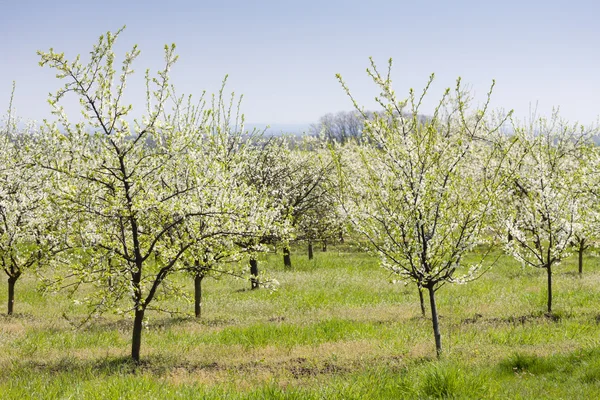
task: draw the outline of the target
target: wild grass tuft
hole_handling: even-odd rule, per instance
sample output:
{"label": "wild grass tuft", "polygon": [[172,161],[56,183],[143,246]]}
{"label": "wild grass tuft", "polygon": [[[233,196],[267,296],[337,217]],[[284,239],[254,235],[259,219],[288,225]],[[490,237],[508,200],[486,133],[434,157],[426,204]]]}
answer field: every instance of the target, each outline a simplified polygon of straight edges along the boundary
{"label": "wild grass tuft", "polygon": [[436,362],[426,366],[421,379],[420,391],[421,397],[432,398],[482,398],[486,397],[486,387],[484,379],[454,364],[446,362],[438,363]]}

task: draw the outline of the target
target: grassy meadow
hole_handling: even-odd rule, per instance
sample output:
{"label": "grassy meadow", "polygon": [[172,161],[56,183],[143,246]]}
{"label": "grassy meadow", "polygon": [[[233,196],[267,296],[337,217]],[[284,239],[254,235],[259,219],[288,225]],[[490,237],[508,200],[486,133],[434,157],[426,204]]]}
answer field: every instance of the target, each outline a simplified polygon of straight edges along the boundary
{"label": "grassy meadow", "polygon": [[[132,320],[116,315],[104,315],[81,329],[73,329],[63,315],[83,317],[85,311],[61,294],[40,294],[34,276],[25,274],[16,286],[15,316],[6,317],[7,290],[5,280],[0,288],[0,399],[154,399],[177,398],[258,399],[282,398],[301,399],[451,398],[583,398],[600,398],[600,259],[590,256],[585,259],[583,278],[578,276],[575,256],[554,269],[554,315],[546,317],[546,271],[522,267],[509,257],[502,255],[494,267],[478,280],[466,285],[446,285],[437,292],[444,353],[441,359],[436,358],[431,321],[421,316],[416,286],[390,283],[395,278],[378,266],[377,258],[342,246],[315,253],[315,259],[309,262],[302,247],[295,248],[292,255],[293,271],[283,271],[281,255],[270,255],[260,260],[260,266],[281,283],[277,291],[248,290],[249,281],[205,278],[202,319],[193,318],[193,304],[177,303],[159,305],[167,309],[176,306],[189,312],[182,314],[151,313],[142,340],[142,364],[137,367],[129,361]],[[192,294],[193,282],[190,277],[187,287]]]}

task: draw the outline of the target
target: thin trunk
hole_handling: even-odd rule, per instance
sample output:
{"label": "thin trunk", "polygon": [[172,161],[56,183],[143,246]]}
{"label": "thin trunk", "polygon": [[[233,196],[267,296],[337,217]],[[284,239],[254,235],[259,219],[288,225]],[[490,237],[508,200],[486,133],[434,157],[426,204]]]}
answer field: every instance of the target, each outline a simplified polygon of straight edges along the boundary
{"label": "thin trunk", "polygon": [[[514,238],[510,230],[508,230],[507,233],[507,239],[508,243],[512,242]],[[513,224],[517,222],[516,219],[513,219]]]}
{"label": "thin trunk", "polygon": [[112,291],[113,289],[112,264],[112,258],[109,257],[108,260],[108,277],[107,281],[109,290]]}
{"label": "thin trunk", "polygon": [[552,271],[551,264],[548,264],[546,268],[547,272],[547,292],[548,296],[547,303],[547,311],[549,314],[552,313]]}
{"label": "thin trunk", "polygon": [[578,257],[578,271],[580,276],[582,275],[583,269],[583,255],[585,248],[585,239],[581,239],[579,242]]}
{"label": "thin trunk", "polygon": [[143,328],[143,321],[144,317],[145,309],[136,309],[135,314],[134,320],[132,340],[131,357],[135,362],[139,362],[140,360],[141,337]]}
{"label": "thin trunk", "polygon": [[314,255],[313,254],[313,246],[311,241],[309,241],[308,244],[308,259],[311,260],[312,260]]}
{"label": "thin trunk", "polygon": [[439,323],[436,304],[435,299],[435,291],[433,285],[430,284],[428,287],[430,302],[432,321],[434,334],[436,347],[436,352],[438,359],[441,355],[442,351],[441,335],[439,329]]}
{"label": "thin trunk", "polygon": [[344,240],[343,229],[340,229],[339,232],[339,240],[341,244],[344,244]]}
{"label": "thin trunk", "polygon": [[325,252],[327,251],[327,242],[328,241],[324,240],[322,242],[322,251]]}
{"label": "thin trunk", "polygon": [[291,269],[292,267],[289,247],[284,247],[283,250],[283,255],[284,267],[287,269]]}
{"label": "thin trunk", "polygon": [[14,277],[10,276],[8,278],[8,309],[7,313],[8,315],[12,315],[13,314],[14,304],[14,290],[18,277]]}
{"label": "thin trunk", "polygon": [[418,284],[418,289],[420,301],[420,305],[423,318],[424,317],[426,316],[426,312],[423,293],[423,288],[419,285]]}
{"label": "thin trunk", "polygon": [[194,297],[195,315],[196,319],[201,317],[202,300],[202,281],[205,275],[200,274],[196,274],[194,278]]}
{"label": "thin trunk", "polygon": [[251,283],[251,289],[256,289],[259,287],[258,272],[258,263],[256,259],[251,258],[249,261],[250,265],[250,269],[251,277],[250,279]]}

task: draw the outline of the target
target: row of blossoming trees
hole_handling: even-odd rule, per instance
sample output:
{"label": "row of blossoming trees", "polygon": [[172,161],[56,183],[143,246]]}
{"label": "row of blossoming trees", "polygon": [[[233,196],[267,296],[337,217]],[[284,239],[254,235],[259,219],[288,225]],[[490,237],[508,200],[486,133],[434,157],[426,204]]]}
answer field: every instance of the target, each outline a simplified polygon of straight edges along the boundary
{"label": "row of blossoming trees", "polygon": [[[372,60],[368,72],[382,93],[377,99],[383,110],[365,121],[363,144],[347,146],[338,153],[341,202],[354,228],[366,238],[375,252],[379,254],[383,266],[403,278],[415,282],[420,292],[425,288],[428,292],[437,354],[442,350],[435,297],[437,290],[447,283],[465,283],[477,278],[496,261],[488,257],[494,245],[503,244],[506,250],[524,265],[544,269],[547,274],[547,313],[552,314],[552,272],[574,246],[578,249],[581,273],[583,251],[600,232],[598,224],[599,151],[592,141],[598,132],[597,127],[589,128],[565,122],[555,112],[550,119],[534,118],[525,124],[512,120],[512,112],[496,116],[488,110],[493,84],[485,102],[476,110],[468,108],[471,100],[458,79],[455,89],[446,91],[431,117],[421,118],[418,111],[434,76],[419,97],[411,90],[407,99],[399,99],[393,90],[390,76],[391,60],[386,75],[381,74]],[[480,259],[477,263],[465,262],[465,256],[479,246]],[[364,112],[354,99],[342,78],[337,76],[359,112]]]}
{"label": "row of blossoming trees", "polygon": [[[9,314],[13,311],[15,283],[24,271],[33,266],[43,266],[44,283],[51,290],[68,289],[73,296],[85,286],[86,297],[77,300],[88,305],[92,316],[110,310],[133,315],[132,358],[139,361],[142,329],[145,314],[161,297],[177,295],[181,292],[171,277],[176,272],[188,273],[194,280],[196,316],[201,313],[201,280],[208,274],[242,275],[238,260],[249,260],[252,288],[274,282],[259,275],[256,255],[280,243],[287,252],[286,263],[290,266],[289,241],[296,236],[319,237],[318,215],[332,207],[325,180],[333,165],[330,161],[313,157],[318,142],[308,140],[295,144],[285,139],[265,139],[254,133],[244,133],[242,115],[237,114],[236,97],[226,98],[223,90],[209,99],[177,96],[169,81],[169,71],[177,59],[174,46],[165,47],[165,67],[154,76],[146,72],[146,106],[142,115],[132,116],[132,107],[123,103],[126,84],[139,51],[136,47],[125,55],[119,74],[115,68],[114,44],[120,32],[103,35],[93,49],[88,63],[67,60],[63,54],[52,51],[39,53],[41,65],[53,69],[65,85],[48,98],[54,118],[39,129],[23,130],[10,112],[3,131],[0,170],[0,261],[9,278]],[[82,120],[74,123],[62,104],[67,97],[74,97],[79,101]]]}
{"label": "row of blossoming trees", "polygon": [[[428,292],[437,352],[442,348],[434,293],[446,283],[472,281],[489,266],[488,251],[479,251],[481,262],[469,266],[464,260],[478,245],[504,243],[507,249],[524,263],[548,272],[548,312],[552,312],[552,271],[575,242],[583,252],[597,234],[595,211],[597,150],[589,141],[594,132],[560,122],[557,116],[522,126],[491,115],[486,104],[474,111],[459,81],[455,90],[446,92],[431,116],[423,119],[418,110],[428,88],[418,97],[411,91],[407,100],[397,99],[389,75],[381,75],[373,63],[369,73],[381,91],[379,113],[367,113],[354,103],[365,119],[361,139],[336,146],[312,137],[297,141],[246,133],[234,94],[228,99],[222,90],[211,98],[178,96],[169,82],[169,72],[176,60],[174,45],[165,47],[165,66],[154,76],[146,72],[146,108],[138,115],[123,100],[132,65],[140,51],[135,47],[125,55],[119,72],[115,71],[113,45],[120,32],[103,35],[90,53],[90,62],[68,61],[62,53],[40,52],[41,65],[54,69],[65,85],[48,98],[54,118],[39,129],[17,123],[10,108],[0,139],[0,262],[9,279],[9,315],[13,310],[15,283],[25,270],[36,267],[51,290],[67,289],[73,297],[85,286],[86,297],[77,299],[90,306],[90,316],[110,310],[133,316],[131,358],[139,361],[143,318],[161,297],[183,295],[172,275],[184,273],[194,280],[196,316],[200,316],[202,281],[209,274],[241,276],[249,264],[251,288],[276,282],[258,274],[258,254],[278,246],[283,250],[285,266],[291,267],[290,241],[306,240],[311,255],[313,242],[338,236],[345,222],[381,257],[382,265]],[[61,104],[67,96],[79,100],[82,121],[74,123]]]}

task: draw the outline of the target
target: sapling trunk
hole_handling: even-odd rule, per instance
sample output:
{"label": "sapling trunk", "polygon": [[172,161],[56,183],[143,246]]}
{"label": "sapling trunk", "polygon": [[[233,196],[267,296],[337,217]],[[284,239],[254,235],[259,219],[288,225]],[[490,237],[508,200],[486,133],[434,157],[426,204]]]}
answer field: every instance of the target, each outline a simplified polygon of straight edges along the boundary
{"label": "sapling trunk", "polygon": [[8,279],[8,308],[7,312],[8,316],[13,314],[14,304],[14,293],[15,285],[18,279],[18,275],[17,277],[13,276],[9,276]]}
{"label": "sapling trunk", "polygon": [[547,311],[549,314],[552,313],[552,269],[551,264],[546,265],[547,277]]}
{"label": "sapling trunk", "polygon": [[251,289],[253,290],[258,288],[259,287],[258,274],[258,261],[253,258],[249,259],[251,279],[250,277],[251,285]]}
{"label": "sapling trunk", "polygon": [[283,250],[283,255],[284,267],[287,269],[291,269],[292,267],[291,260],[290,251],[289,247],[284,247]]}
{"label": "sapling trunk", "polygon": [[141,337],[143,328],[143,321],[144,317],[145,309],[141,308],[135,310],[135,313],[133,329],[132,340],[131,357],[135,362],[139,362],[140,360]]}
{"label": "sapling trunk", "polygon": [[328,241],[324,240],[322,242],[322,251],[325,252],[327,251],[327,242]]}
{"label": "sapling trunk", "polygon": [[430,284],[428,287],[430,303],[432,322],[435,340],[436,348],[436,352],[438,359],[442,353],[442,349],[441,336],[439,328],[439,323],[437,310],[435,298],[435,291],[433,285]]}
{"label": "sapling trunk", "polygon": [[[507,232],[507,241],[508,243],[512,242],[514,238],[511,231],[509,229]],[[513,219],[513,223],[516,223],[517,222],[516,219]]]}
{"label": "sapling trunk", "polygon": [[[143,262],[138,259],[136,262],[136,268],[132,274],[133,297],[135,308],[134,321],[132,335],[132,339],[131,356],[134,362],[139,363],[140,359],[141,338],[142,334],[144,317],[146,304],[144,302],[141,289],[141,286]],[[133,223],[135,229],[133,231],[135,234],[137,227],[137,222]],[[139,256],[139,247],[136,246],[136,252]]]}
{"label": "sapling trunk", "polygon": [[110,256],[108,259],[107,266],[108,272],[107,270],[108,275],[107,282],[109,290],[112,291],[113,289],[113,274],[112,263],[112,259]]}
{"label": "sapling trunk", "polygon": [[314,256],[313,253],[313,247],[312,242],[309,241],[308,244],[308,259],[311,260],[312,260]]}
{"label": "sapling trunk", "polygon": [[419,285],[418,284],[418,289],[420,301],[420,305],[422,316],[425,317],[426,315],[425,302],[424,304],[423,288]]}
{"label": "sapling trunk", "polygon": [[578,255],[578,269],[579,275],[582,275],[583,269],[583,255],[585,248],[585,239],[581,239],[579,242]]}
{"label": "sapling trunk", "polygon": [[199,273],[195,275],[194,280],[194,300],[195,318],[201,318],[202,300],[202,282],[204,275]]}

